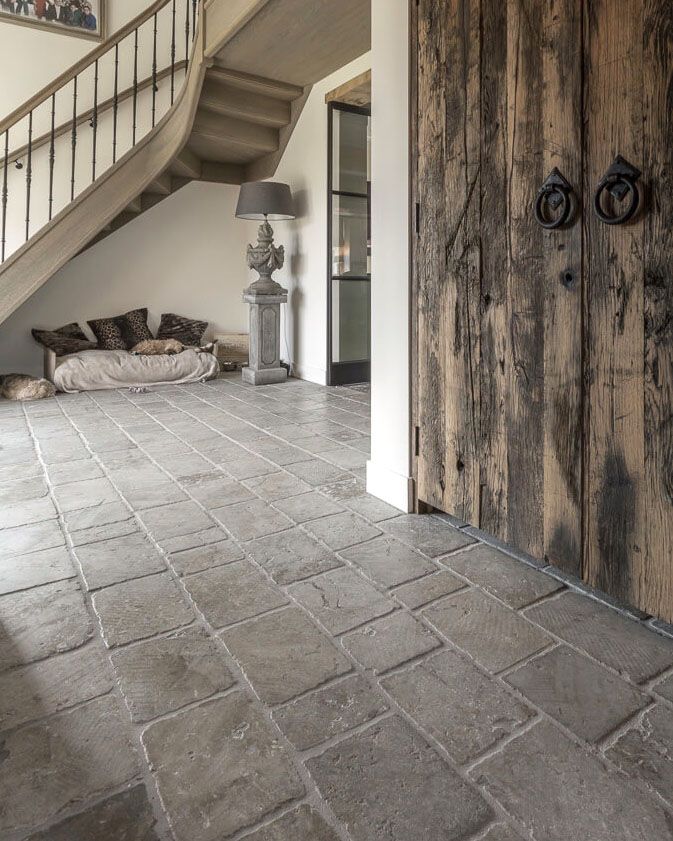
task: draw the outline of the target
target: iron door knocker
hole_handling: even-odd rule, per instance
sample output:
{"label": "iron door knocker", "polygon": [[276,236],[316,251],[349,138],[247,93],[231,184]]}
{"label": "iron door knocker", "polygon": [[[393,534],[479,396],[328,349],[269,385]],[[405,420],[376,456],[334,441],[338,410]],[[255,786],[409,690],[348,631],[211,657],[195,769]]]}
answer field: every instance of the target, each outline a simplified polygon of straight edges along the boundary
{"label": "iron door knocker", "polygon": [[[567,224],[570,219],[573,208],[572,187],[559,170],[555,167],[544,182],[538,193],[534,208],[535,218],[544,229],[557,229]],[[547,216],[545,212],[545,204],[549,206],[553,212],[560,211],[556,216]]]}
{"label": "iron door knocker", "polygon": [[[636,182],[641,175],[640,171],[625,160],[622,156],[618,155],[598,185],[594,198],[594,210],[598,218],[606,224],[611,225],[626,224],[636,213],[640,203],[640,193]],[[602,202],[603,194],[607,190],[613,198],[621,204],[629,196],[628,204],[622,213],[614,216],[608,214],[603,208]]]}

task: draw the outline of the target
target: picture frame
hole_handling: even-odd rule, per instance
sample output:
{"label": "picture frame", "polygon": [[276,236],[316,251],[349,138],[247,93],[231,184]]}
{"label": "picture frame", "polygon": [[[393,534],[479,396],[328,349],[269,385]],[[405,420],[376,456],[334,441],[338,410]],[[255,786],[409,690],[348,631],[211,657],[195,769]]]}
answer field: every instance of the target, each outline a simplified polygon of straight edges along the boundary
{"label": "picture frame", "polygon": [[7,23],[28,26],[66,35],[98,41],[102,41],[106,36],[107,0],[0,0],[0,23]]}

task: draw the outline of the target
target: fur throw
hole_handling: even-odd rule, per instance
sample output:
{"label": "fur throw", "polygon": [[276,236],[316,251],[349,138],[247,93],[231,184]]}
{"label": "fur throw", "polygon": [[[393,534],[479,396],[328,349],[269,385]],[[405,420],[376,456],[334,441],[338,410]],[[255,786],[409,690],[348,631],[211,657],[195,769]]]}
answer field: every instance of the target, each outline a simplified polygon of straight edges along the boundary
{"label": "fur throw", "polygon": [[45,379],[39,379],[32,376],[20,374],[9,374],[0,377],[0,396],[10,400],[21,401],[28,401],[54,397],[56,390],[53,384]]}
{"label": "fur throw", "polygon": [[[141,341],[132,348],[131,353],[135,355],[174,355],[182,352],[189,348],[181,342],[175,339],[153,339]],[[194,348],[198,353],[212,353],[214,350],[214,342],[202,347]]]}

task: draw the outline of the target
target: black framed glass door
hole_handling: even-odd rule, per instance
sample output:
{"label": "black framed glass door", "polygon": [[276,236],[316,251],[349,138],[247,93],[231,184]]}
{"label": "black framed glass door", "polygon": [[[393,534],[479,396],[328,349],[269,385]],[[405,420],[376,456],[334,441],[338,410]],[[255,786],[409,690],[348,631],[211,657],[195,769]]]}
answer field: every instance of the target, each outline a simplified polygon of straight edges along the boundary
{"label": "black framed glass door", "polygon": [[338,103],[330,103],[328,107],[328,314],[328,384],[335,385],[370,381],[371,318],[371,143],[371,118],[369,109]]}

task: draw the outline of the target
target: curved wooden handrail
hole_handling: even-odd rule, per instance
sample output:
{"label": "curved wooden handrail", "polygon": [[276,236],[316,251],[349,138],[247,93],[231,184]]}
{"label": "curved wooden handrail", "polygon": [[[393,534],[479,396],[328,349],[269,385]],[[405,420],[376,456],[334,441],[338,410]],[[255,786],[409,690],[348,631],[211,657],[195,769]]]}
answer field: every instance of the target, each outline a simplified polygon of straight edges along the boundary
{"label": "curved wooden handrail", "polygon": [[103,56],[169,4],[173,0],[155,0],[155,2],[139,15],[125,25],[55,79],[13,112],[0,123],[0,136],[18,122],[46,101],[55,93],[92,65]]}

